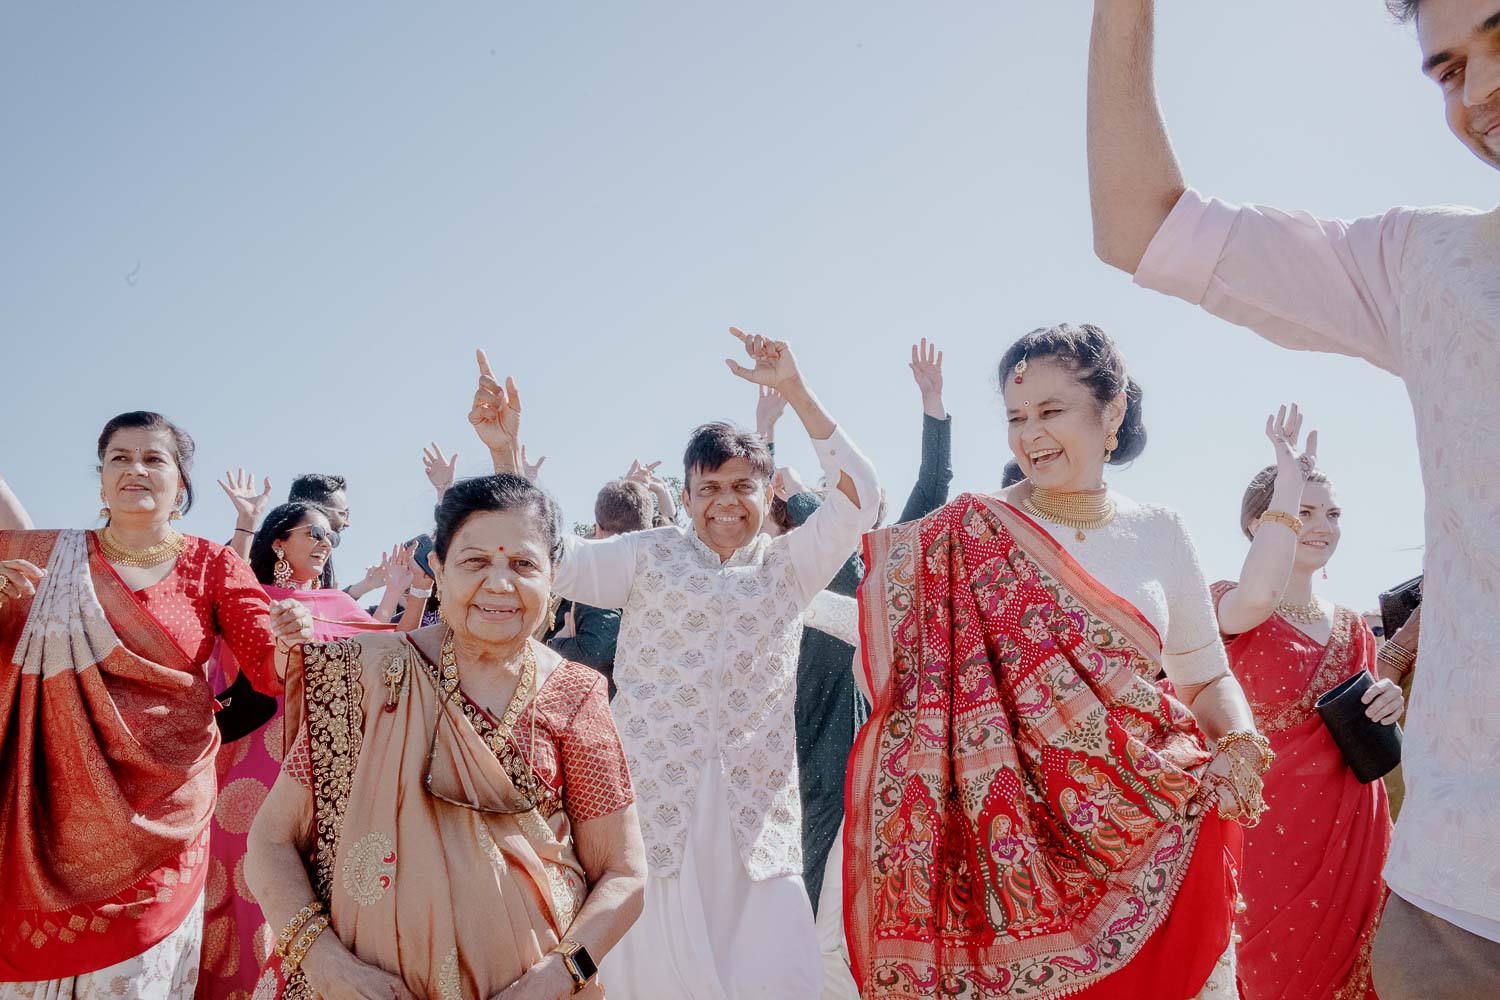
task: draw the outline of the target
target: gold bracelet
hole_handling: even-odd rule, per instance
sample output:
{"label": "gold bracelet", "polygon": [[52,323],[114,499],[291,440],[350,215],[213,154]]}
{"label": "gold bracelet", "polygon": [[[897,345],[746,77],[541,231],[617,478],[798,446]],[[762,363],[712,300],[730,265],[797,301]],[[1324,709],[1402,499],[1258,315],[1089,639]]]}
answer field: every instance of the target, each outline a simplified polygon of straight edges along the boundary
{"label": "gold bracelet", "polygon": [[1304,524],[1301,519],[1294,515],[1286,512],[1269,510],[1260,515],[1259,519],[1262,523],[1267,522],[1279,523],[1288,528],[1296,535],[1300,536],[1304,529]]}
{"label": "gold bracelet", "polygon": [[[1251,730],[1227,732],[1216,741],[1218,753],[1229,753],[1234,746],[1248,744],[1254,746],[1257,750],[1259,758],[1258,765],[1260,774],[1264,775],[1270,768],[1276,757],[1268,739],[1258,732]],[[1234,752],[1233,757],[1239,760],[1239,754]]]}
{"label": "gold bracelet", "polygon": [[309,920],[323,912],[324,906],[320,900],[315,899],[304,906],[293,916],[279,934],[273,950],[277,956],[285,958],[289,949]]}
{"label": "gold bracelet", "polygon": [[288,950],[283,962],[283,974],[289,976],[298,970],[308,951],[323,931],[327,929],[330,922],[327,915],[321,915],[310,921],[298,940]]}
{"label": "gold bracelet", "polygon": [[1377,662],[1391,666],[1398,674],[1403,677],[1414,668],[1417,658],[1416,653],[1392,641],[1387,641],[1381,648],[1377,656]]}

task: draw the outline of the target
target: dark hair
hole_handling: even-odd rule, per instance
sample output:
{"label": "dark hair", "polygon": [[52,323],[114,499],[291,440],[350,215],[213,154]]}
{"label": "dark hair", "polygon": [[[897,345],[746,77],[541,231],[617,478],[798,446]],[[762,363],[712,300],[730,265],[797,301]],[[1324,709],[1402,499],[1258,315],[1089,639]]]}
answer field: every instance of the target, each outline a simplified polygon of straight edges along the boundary
{"label": "dark hair", "polygon": [[621,479],[606,483],[597,494],[594,510],[595,522],[599,529],[612,534],[623,534],[646,529],[651,527],[655,511],[654,501],[649,491],[641,483]]}
{"label": "dark hair", "polygon": [[1012,459],[1005,463],[1002,475],[1002,480],[1001,489],[1008,488],[1026,478],[1017,461]]}
{"label": "dark hair", "polygon": [[1126,398],[1126,408],[1122,423],[1116,432],[1117,444],[1109,461],[1113,465],[1125,464],[1144,452],[1147,436],[1142,416],[1143,391],[1138,383],[1128,375],[1123,355],[1110,337],[1099,327],[1090,324],[1060,325],[1035,329],[1016,341],[1006,352],[998,366],[1002,393],[1017,363],[1024,359],[1031,365],[1046,358],[1059,362],[1090,390],[1101,409],[1124,391]]}
{"label": "dark hair", "polygon": [[774,461],[766,442],[760,435],[743,431],[729,422],[712,422],[700,426],[692,433],[684,455],[685,484],[689,485],[693,471],[713,472],[735,458],[748,459],[754,472],[769,483],[775,470]]}
{"label": "dark hair", "polygon": [[[316,513],[326,517],[324,510],[318,505],[300,501],[293,501],[275,507],[265,517],[252,542],[249,558],[249,564],[257,580],[264,585],[272,585],[274,581],[274,567],[277,559],[273,543],[286,539],[292,531],[301,526],[310,514]],[[324,588],[332,588],[331,558],[325,563],[319,585]]]}
{"label": "dark hair", "polygon": [[555,565],[562,555],[564,540],[560,511],[552,497],[522,476],[511,474],[498,474],[458,480],[444,495],[434,510],[435,527],[433,549],[440,562],[445,562],[452,540],[469,518],[475,514],[519,510],[528,511],[533,515],[542,533],[550,558]]}
{"label": "dark hair", "polygon": [[102,467],[103,460],[111,440],[118,431],[129,429],[138,429],[156,432],[166,432],[172,441],[172,456],[177,467],[182,484],[184,499],[180,510],[185,514],[190,510],[195,496],[190,476],[196,447],[191,436],[161,414],[151,411],[129,411],[115,416],[104,425],[97,442],[97,455]]}
{"label": "dark hair", "polygon": [[797,526],[791,519],[790,512],[786,500],[778,496],[773,496],[768,513],[769,519],[776,524],[783,534],[793,531]]}
{"label": "dark hair", "polygon": [[1421,0],[1386,0],[1386,5],[1389,11],[1399,22],[1404,23],[1414,20],[1418,13]]}
{"label": "dark hair", "polygon": [[[1273,495],[1278,466],[1270,465],[1261,470],[1253,477],[1243,495],[1240,519],[1241,529],[1246,538],[1253,540],[1254,536],[1250,529],[1251,524],[1268,510]],[[1315,469],[1306,477],[1308,482],[1318,483],[1331,488],[1332,484],[1327,475],[1320,470]]]}
{"label": "dark hair", "polygon": [[289,502],[301,501],[326,506],[334,493],[346,490],[346,481],[344,477],[332,474],[313,473],[298,475],[292,482],[288,497]]}

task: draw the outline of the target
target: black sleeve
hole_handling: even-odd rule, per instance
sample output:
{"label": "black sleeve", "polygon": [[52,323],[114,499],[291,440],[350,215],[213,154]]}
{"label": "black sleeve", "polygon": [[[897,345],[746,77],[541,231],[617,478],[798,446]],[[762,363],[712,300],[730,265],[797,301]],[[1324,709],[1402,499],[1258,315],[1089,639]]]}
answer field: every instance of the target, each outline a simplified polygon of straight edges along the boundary
{"label": "black sleeve", "polygon": [[921,518],[945,505],[953,476],[951,453],[952,416],[939,420],[923,414],[922,455],[918,478],[897,523],[904,523]]}

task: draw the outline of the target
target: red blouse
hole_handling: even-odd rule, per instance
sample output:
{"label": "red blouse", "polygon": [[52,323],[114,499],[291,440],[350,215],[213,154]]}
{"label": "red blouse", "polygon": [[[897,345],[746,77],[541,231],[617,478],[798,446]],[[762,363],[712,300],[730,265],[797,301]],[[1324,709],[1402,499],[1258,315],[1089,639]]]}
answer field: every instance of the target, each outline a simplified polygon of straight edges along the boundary
{"label": "red blouse", "polygon": [[229,548],[202,538],[187,536],[187,546],[179,556],[172,572],[159,582],[133,593],[136,600],[159,622],[195,666],[203,666],[210,657],[216,636],[223,638],[257,690],[269,694],[279,693],[282,686],[271,661],[276,642],[270,625],[268,597],[246,563]]}

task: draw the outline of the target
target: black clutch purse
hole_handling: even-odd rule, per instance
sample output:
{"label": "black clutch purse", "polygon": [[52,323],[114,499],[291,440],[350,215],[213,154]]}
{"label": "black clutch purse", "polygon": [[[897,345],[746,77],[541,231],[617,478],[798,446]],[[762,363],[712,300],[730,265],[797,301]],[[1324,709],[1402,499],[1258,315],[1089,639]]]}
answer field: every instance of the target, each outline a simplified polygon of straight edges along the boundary
{"label": "black clutch purse", "polygon": [[224,691],[215,697],[222,706],[215,714],[215,721],[221,733],[221,743],[228,744],[249,735],[269,722],[276,714],[278,703],[275,697],[266,695],[254,689],[244,673],[240,673],[236,680]]}
{"label": "black clutch purse", "polygon": [[1361,697],[1376,681],[1368,672],[1361,670],[1322,695],[1316,702],[1316,708],[1339,749],[1360,782],[1368,784],[1384,776],[1400,763],[1402,734],[1399,725],[1383,725],[1368,717]]}
{"label": "black clutch purse", "polygon": [[1390,640],[1406,622],[1422,602],[1422,592],[1423,576],[1418,576],[1384,592],[1379,595],[1379,603],[1385,639]]}

